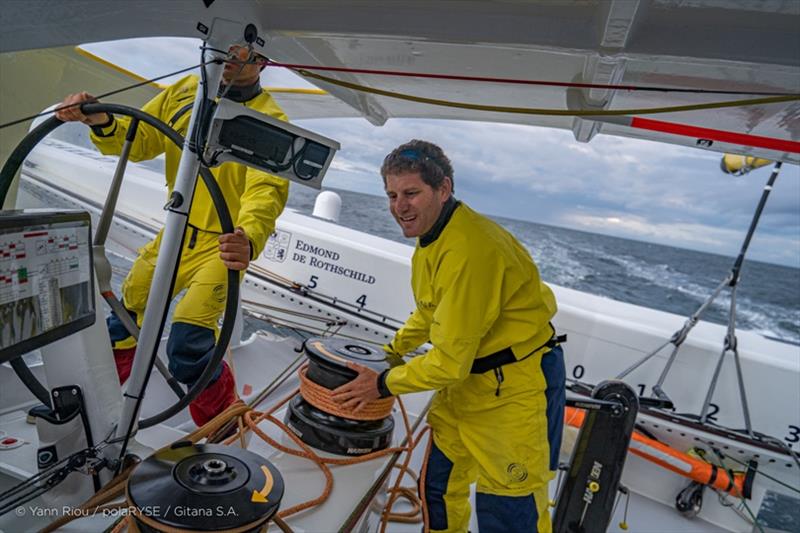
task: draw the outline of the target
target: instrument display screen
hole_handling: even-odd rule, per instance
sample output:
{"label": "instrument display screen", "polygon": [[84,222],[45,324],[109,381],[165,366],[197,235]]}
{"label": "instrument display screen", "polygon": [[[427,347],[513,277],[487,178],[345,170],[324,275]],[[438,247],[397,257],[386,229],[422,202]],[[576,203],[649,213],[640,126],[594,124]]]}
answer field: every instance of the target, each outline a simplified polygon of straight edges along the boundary
{"label": "instrument display screen", "polygon": [[91,237],[91,218],[85,211],[59,211],[32,209],[0,212],[0,364],[94,324],[95,318],[95,305]]}

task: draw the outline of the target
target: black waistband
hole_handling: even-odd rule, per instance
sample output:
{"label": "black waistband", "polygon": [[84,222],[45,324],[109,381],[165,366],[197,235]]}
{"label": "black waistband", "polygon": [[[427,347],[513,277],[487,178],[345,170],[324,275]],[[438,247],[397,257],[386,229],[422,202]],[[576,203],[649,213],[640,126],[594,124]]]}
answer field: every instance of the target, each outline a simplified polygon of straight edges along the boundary
{"label": "black waistband", "polygon": [[517,360],[510,346],[499,351],[483,357],[474,360],[470,372],[472,374],[481,374],[501,367],[507,364],[514,363],[525,359],[543,348],[553,348],[562,343],[566,342],[567,338],[567,334],[559,335],[554,334],[547,342],[531,351],[529,354]]}

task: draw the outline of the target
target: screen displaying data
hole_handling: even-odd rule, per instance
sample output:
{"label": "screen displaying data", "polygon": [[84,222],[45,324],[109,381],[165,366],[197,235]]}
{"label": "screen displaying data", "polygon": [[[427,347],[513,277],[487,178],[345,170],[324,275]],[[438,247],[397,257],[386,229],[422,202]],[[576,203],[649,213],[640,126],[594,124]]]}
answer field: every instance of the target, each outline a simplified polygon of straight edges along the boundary
{"label": "screen displaying data", "polygon": [[25,210],[0,212],[0,364],[91,325],[95,319],[95,303],[93,291],[93,274],[91,248],[91,222],[88,213],[80,211]]}

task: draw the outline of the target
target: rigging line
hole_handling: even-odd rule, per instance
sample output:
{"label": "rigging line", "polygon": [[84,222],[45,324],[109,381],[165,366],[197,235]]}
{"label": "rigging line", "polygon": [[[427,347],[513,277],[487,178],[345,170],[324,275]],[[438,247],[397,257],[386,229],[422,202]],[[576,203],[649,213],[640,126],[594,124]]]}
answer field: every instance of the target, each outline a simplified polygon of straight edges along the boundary
{"label": "rigging line", "polygon": [[[750,464],[742,461],[733,456],[726,453],[718,449],[716,444],[712,441],[701,441],[708,445],[717,456],[723,458],[731,460],[736,463],[749,469],[752,468]],[[800,494],[800,488],[788,484],[788,483],[768,474],[763,473],[757,466],[753,469],[755,473],[767,478],[791,490]],[[764,435],[762,436],[774,439],[775,438],[768,435]],[[793,450],[789,447],[789,452],[793,454]],[[783,442],[778,441],[781,445],[786,446]],[[722,461],[719,466],[723,468]]]}
{"label": "rigging line", "polygon": [[0,517],[13,509],[24,505],[39,496],[47,492],[57,484],[57,483],[52,486],[45,485],[39,486],[34,486],[24,494],[20,495],[16,495],[16,499],[0,504]]}
{"label": "rigging line", "polygon": [[[20,501],[36,491],[41,491],[42,489],[49,490],[47,483],[51,477],[57,476],[58,472],[54,472],[42,478],[44,485],[27,480],[13,487],[13,490],[7,491],[8,495],[0,499],[0,516],[21,502]],[[37,492],[36,495],[41,493]]]}
{"label": "rigging line", "polygon": [[[0,494],[0,515],[4,514],[9,511],[15,506],[23,505],[29,501],[48,491],[65,480],[69,475],[85,464],[88,452],[96,450],[94,446],[73,453],[39,473],[32,476],[8,490]],[[80,456],[84,456],[80,464],[73,462]],[[28,491],[21,494],[20,491]]]}
{"label": "rigging line", "polygon": [[[800,488],[791,485],[786,482],[779,479],[771,475],[763,473],[760,468],[755,468],[755,473],[783,486],[788,489],[800,494]],[[749,467],[750,465],[741,461],[730,455],[721,452],[724,458],[731,460],[745,467]],[[710,445],[712,443],[705,443]]]}
{"label": "rigging line", "polygon": [[[366,317],[373,320],[381,319],[381,326],[394,327],[386,323],[387,320],[392,321],[398,324],[402,324],[401,320],[392,317],[370,309],[365,306],[354,304],[320,292],[312,289],[307,286],[276,274],[257,265],[253,265],[247,270],[257,273],[268,281],[284,285],[285,288],[302,296],[311,298],[349,313],[356,312],[360,315],[368,314],[374,316],[375,318]],[[340,304],[346,307],[345,309],[338,307]],[[255,302],[250,302],[256,305],[262,305]]]}
{"label": "rigging line", "polygon": [[[719,424],[711,420],[707,420],[700,425],[707,427],[706,431],[712,430],[726,432],[721,435],[726,438],[732,438],[732,434],[746,439],[745,443],[750,445],[768,449],[770,451],[784,454],[792,458],[800,470],[800,459],[795,451],[784,442],[773,436],[762,433],[758,431],[753,432],[753,438],[748,435],[746,428],[735,428]],[[696,423],[700,423],[700,415],[695,413],[669,412],[656,408],[651,408],[649,414],[656,416],[660,413],[674,419],[675,423],[689,422]]]}
{"label": "rigging line", "polygon": [[19,490],[29,484],[37,483],[42,479],[55,473],[61,468],[65,467],[74,457],[87,452],[91,448],[85,448],[85,449],[77,451],[49,466],[18,484],[0,494],[0,500],[7,499],[9,495]]}
{"label": "rigging line", "polygon": [[[216,62],[217,60],[208,61],[204,61],[198,64],[146,80],[127,86],[104,93],[95,97],[97,99],[105,98],[117,94],[152,83],[171,76],[186,72],[205,65]],[[58,111],[81,105],[89,102],[79,102],[65,106],[60,106],[53,109],[5,123],[0,125],[0,129],[2,129],[57,112]]]}
{"label": "rigging line", "polygon": [[[714,490],[717,496],[719,504],[723,507],[732,511],[740,518],[748,524],[753,526],[752,532],[758,531],[761,533],[765,533],[757,519],[748,508],[749,516],[743,511],[747,506],[746,502],[741,497],[739,504],[734,501],[730,501],[730,497],[721,493],[720,491]],[[734,498],[738,498],[736,495]]]}
{"label": "rigging line", "polygon": [[265,277],[275,281],[281,282],[288,286],[296,285],[295,282],[272,271],[254,264],[251,269],[260,273]]}
{"label": "rigging line", "polygon": [[701,89],[641,86],[637,85],[604,84],[521,79],[444,74],[399,71],[387,70],[323,66],[282,63],[268,59],[264,64],[271,67],[281,67],[291,69],[366,74],[401,77],[409,77],[463,81],[470,81],[494,83],[532,85],[537,86],[596,89],[608,89],[645,92],[668,92],[698,94],[743,95],[762,96],[787,96],[795,93]]}
{"label": "rigging line", "polygon": [[[737,496],[740,500],[743,507],[744,507],[753,523],[758,529],[760,533],[765,533],[763,528],[757,518],[748,505],[742,492],[735,486]],[[720,463],[719,467],[728,471],[729,475],[733,475],[731,469],[726,469],[723,463],[724,461],[724,454],[714,446],[711,446],[712,451],[717,457]],[[718,496],[721,493],[717,492]]]}
{"label": "rigging line", "polygon": [[482,111],[529,115],[584,117],[601,116],[646,115],[749,106],[795,101],[800,100],[800,95],[789,95],[696,104],[647,108],[642,108],[603,110],[585,109],[571,110],[500,106],[476,104],[423,97],[374,88],[358,84],[343,81],[313,73],[307,70],[299,69],[295,71],[300,75],[356,91],[369,93],[381,96],[432,105],[455,108]]}
{"label": "rigging line", "polygon": [[777,161],[769,178],[762,191],[762,193],[739,253],[732,269],[731,274],[732,278],[730,284],[732,287],[738,284],[741,267],[744,261],[745,256],[771,191],[783,165],[781,161]]}
{"label": "rigging line", "polygon": [[791,456],[800,471],[800,458],[796,452],[787,444],[783,441],[773,436],[758,432],[755,432],[755,435],[762,440],[768,443],[772,443],[785,450],[787,454]]}
{"label": "rigging line", "polygon": [[325,329],[309,326],[303,323],[275,317],[255,311],[246,311],[253,317],[266,322],[275,326],[288,328],[299,334],[301,332],[310,336],[324,336],[344,338],[362,342],[375,343],[375,339],[370,339],[347,334],[341,332],[341,326],[331,333],[330,327]]}
{"label": "rigging line", "polygon": [[[386,323],[387,320],[395,322],[399,324],[399,320],[364,307],[356,306],[347,302],[307,289],[305,294],[301,294],[296,298],[305,297],[318,297],[321,303],[332,306],[341,311],[346,312],[353,312],[348,309],[343,309],[337,306],[340,304],[353,308],[360,312],[368,313],[384,320],[381,325],[390,328],[395,326]],[[305,313],[278,306],[272,306],[252,300],[243,299],[242,302],[252,306],[273,311],[277,311],[283,314],[306,318],[318,322],[334,325],[342,321],[338,319],[334,320],[311,313]]]}
{"label": "rigging line", "polygon": [[[256,312],[251,312],[251,316],[257,318],[277,327],[285,327],[297,331],[301,331],[311,336],[327,336],[326,333],[330,331],[330,326],[325,328],[310,326],[300,322],[287,319],[283,319]],[[367,340],[356,337],[349,336],[346,338],[367,342]]]}
{"label": "rigging line", "polygon": [[[273,306],[247,299],[242,299],[242,303],[254,307],[271,311],[276,311],[288,315],[304,318],[321,323],[328,324],[334,321],[328,318],[322,317],[312,313],[305,313],[300,311],[296,311],[286,308],[278,306]],[[256,313],[258,312],[251,309],[245,309],[249,312]]]}

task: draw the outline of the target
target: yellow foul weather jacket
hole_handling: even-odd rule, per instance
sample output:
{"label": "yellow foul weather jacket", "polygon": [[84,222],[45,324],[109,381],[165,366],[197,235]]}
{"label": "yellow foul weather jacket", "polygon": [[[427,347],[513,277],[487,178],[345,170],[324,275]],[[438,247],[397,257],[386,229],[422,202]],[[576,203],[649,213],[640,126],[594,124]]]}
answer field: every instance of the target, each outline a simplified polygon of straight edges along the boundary
{"label": "yellow foul weather jacket", "polygon": [[[251,242],[251,255],[254,259],[261,253],[270,234],[274,231],[275,221],[282,211],[288,197],[289,184],[286,180],[236,163],[226,162],[211,171],[215,176],[228,206],[235,226],[242,226]],[[142,110],[168,123],[179,117],[172,126],[182,135],[186,136],[191,112],[178,113],[193,102],[198,85],[196,76],[187,76],[166,89],[146,104]],[[164,152],[166,160],[165,178],[169,197],[174,185],[182,148],[175,145],[155,129],[141,122],[131,150],[130,159],[136,161],[152,159]],[[221,233],[220,223],[209,194],[202,180],[198,180],[188,223],[200,230],[215,233]],[[119,117],[99,135],[93,131],[90,139],[104,155],[115,155],[120,153],[130,121],[130,117]],[[264,91],[242,105],[283,120],[288,119],[268,92]]]}
{"label": "yellow foul weather jacket", "polygon": [[394,395],[426,390],[439,390],[462,382],[468,377],[474,360],[510,347],[519,360],[549,340],[553,333],[548,324],[556,311],[555,297],[549,287],[541,282],[538,271],[526,249],[509,233],[492,221],[478,214],[462,203],[455,211],[440,236],[426,247],[417,244],[412,261],[412,286],[417,308],[396,335],[391,345],[398,354],[408,353],[429,340],[434,347],[428,352],[388,371],[385,384]]}
{"label": "yellow foul weather jacket", "polygon": [[[502,227],[461,203],[452,212],[440,233],[431,240],[431,233],[418,241],[412,261],[412,286],[417,308],[391,341],[390,349],[399,354],[407,353],[429,340],[433,346],[430,351],[388,371],[379,378],[379,387],[394,395],[425,390],[436,390],[427,418],[432,429],[434,442],[425,479],[426,503],[431,521],[431,531],[467,532],[471,513],[469,499],[470,484],[476,482],[477,502],[490,497],[505,502],[501,509],[514,509],[528,501],[535,503],[536,531],[550,533],[547,486],[551,478],[546,391],[548,384],[542,365],[543,358],[552,348],[545,346],[555,333],[549,323],[556,311],[555,295],[540,279],[538,271],[526,249]],[[516,360],[492,371],[471,373],[474,361],[510,348]],[[520,515],[516,520],[526,523],[533,518]]]}

